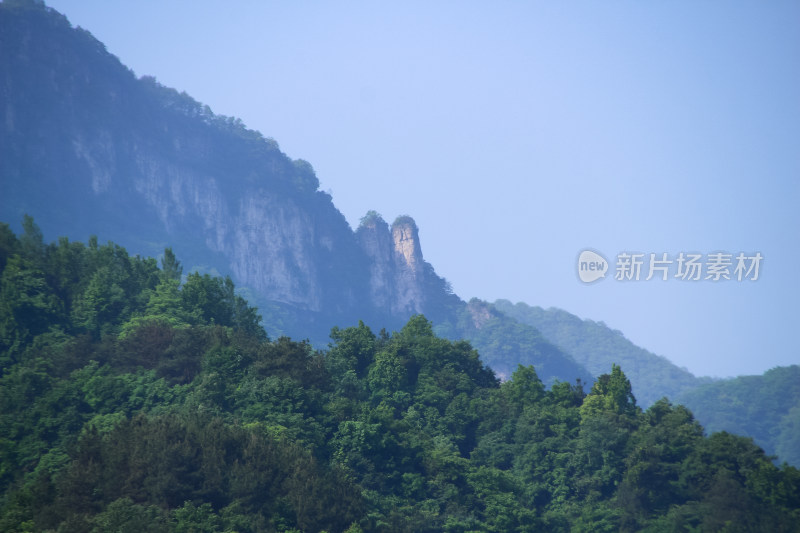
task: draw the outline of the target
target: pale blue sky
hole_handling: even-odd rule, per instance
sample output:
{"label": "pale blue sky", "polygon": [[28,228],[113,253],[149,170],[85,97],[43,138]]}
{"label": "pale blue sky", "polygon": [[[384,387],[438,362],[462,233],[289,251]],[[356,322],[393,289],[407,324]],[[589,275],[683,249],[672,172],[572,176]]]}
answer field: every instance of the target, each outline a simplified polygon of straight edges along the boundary
{"label": "pale blue sky", "polygon": [[[420,228],[423,254],[462,298],[507,299],[536,305],[561,307],[580,316],[606,322],[642,346],[700,375],[732,376],[800,362],[797,342],[800,242],[800,2],[663,1],[659,2],[260,2],[52,0],[47,3],[93,34],[138,75],[150,75],[276,140],[290,157],[307,159],[352,226],[371,208],[391,222],[399,214],[413,215]],[[588,246],[613,259],[618,252],[762,252],[761,278],[757,282],[682,283],[677,280],[622,283],[607,279],[589,286],[579,283],[574,267],[578,253]]]}

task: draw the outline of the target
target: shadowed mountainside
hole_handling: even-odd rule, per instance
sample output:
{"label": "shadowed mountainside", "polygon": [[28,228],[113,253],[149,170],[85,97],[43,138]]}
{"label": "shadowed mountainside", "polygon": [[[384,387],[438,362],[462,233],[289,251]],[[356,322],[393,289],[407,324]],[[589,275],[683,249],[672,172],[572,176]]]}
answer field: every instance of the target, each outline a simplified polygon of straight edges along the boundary
{"label": "shadowed mountainside", "polygon": [[[399,329],[413,314],[423,314],[437,324],[470,339],[469,333],[452,330],[466,306],[423,258],[417,226],[410,217],[400,216],[390,227],[377,213],[369,212],[354,232],[327,194],[318,190],[318,180],[309,162],[287,158],[275,141],[245,127],[239,120],[218,115],[186,94],[164,87],[151,77],[137,77],[87,31],[72,27],[64,16],[36,2],[17,1],[0,3],[0,154],[0,174],[3,190],[0,219],[13,223],[30,213],[48,237],[66,236],[83,241],[101,228],[101,239],[127,243],[132,253],[157,255],[169,245],[191,270],[229,275],[259,307],[270,335],[289,334],[325,346],[332,325],[351,325],[363,320],[374,328]],[[548,374],[565,382],[592,376],[555,347],[526,345],[494,352],[487,344],[482,355],[509,371],[521,361],[548,366]]]}

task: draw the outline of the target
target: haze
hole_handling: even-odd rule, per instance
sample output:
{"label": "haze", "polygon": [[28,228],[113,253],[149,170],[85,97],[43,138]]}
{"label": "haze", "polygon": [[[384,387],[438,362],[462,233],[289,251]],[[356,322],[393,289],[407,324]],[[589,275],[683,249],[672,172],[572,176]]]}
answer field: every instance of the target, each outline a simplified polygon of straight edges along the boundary
{"label": "haze", "polygon": [[[546,3],[406,2],[393,4],[284,2],[107,2],[96,0],[53,0],[47,3],[93,34],[138,75],[154,75],[162,84],[185,91],[220,114],[235,116],[275,140],[290,157],[307,159],[352,226],[371,208],[390,221],[402,213],[416,218],[425,257],[462,298],[505,299],[561,308],[620,330],[632,341],[700,375],[727,376],[756,373],[800,361],[794,334],[800,290],[797,283],[800,174],[800,6],[795,2]],[[658,281],[581,283],[576,275],[576,257],[589,247],[612,259],[622,251],[676,255],[681,252],[763,254],[759,281]]]}

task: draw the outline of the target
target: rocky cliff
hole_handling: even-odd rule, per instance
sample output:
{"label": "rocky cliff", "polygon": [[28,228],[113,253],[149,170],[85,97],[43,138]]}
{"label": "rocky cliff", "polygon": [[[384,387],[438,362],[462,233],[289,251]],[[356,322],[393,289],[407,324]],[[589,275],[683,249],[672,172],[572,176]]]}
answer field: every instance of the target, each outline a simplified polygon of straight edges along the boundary
{"label": "rocky cliff", "polygon": [[401,217],[390,229],[381,219],[354,234],[327,194],[318,191],[318,181],[310,164],[301,160],[293,161],[281,152],[276,142],[244,127],[240,121],[215,115],[208,107],[147,77],[138,78],[86,31],[72,28],[64,16],[35,2],[2,3],[0,10],[0,126],[0,172],[4,190],[0,218],[17,223],[25,212],[33,215],[48,235],[87,239],[90,233],[127,244],[133,252],[156,255],[169,244],[188,266],[212,266],[254,292],[260,302],[272,302],[302,312],[322,313],[350,320],[376,313],[399,324],[411,314],[429,312],[426,303],[439,299],[430,290],[431,281],[446,285],[423,260],[416,226],[410,217]]}
{"label": "rocky cliff", "polygon": [[356,232],[356,236],[362,249],[369,259],[370,268],[369,285],[370,297],[373,302],[390,310],[392,314],[400,316],[431,311],[430,307],[426,305],[433,295],[426,294],[426,287],[443,281],[435,273],[431,265],[424,260],[421,249],[418,229],[413,219],[408,216],[398,217],[391,227],[374,211],[367,214]]}
{"label": "rocky cliff", "polygon": [[[537,340],[535,331],[524,331],[532,342],[498,343],[493,334],[509,325],[504,317],[494,317],[493,328],[461,327],[465,303],[452,293],[448,283],[424,260],[417,225],[409,216],[399,216],[390,227],[377,213],[370,212],[354,232],[328,195],[318,190],[319,182],[309,162],[287,158],[275,141],[245,127],[239,120],[220,116],[187,95],[162,86],[153,77],[138,78],[87,31],[72,27],[65,17],[33,0],[0,2],[0,220],[18,225],[25,213],[33,216],[49,240],[62,236],[85,241],[92,234],[124,244],[132,252],[156,257],[169,245],[186,266],[230,276],[261,309],[269,335],[286,334],[325,346],[332,325],[349,326],[361,319],[374,328],[399,329],[412,314],[423,313],[452,338],[478,338],[485,358],[506,370],[521,362],[544,365],[547,374],[568,381],[588,375],[565,355]],[[551,364],[555,357],[566,361],[565,365]]]}

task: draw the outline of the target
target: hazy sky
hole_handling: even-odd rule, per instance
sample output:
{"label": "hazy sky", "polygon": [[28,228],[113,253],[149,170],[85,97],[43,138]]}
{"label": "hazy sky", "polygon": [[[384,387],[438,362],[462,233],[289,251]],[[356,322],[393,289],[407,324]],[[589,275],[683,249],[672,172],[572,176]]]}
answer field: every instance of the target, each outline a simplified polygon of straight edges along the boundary
{"label": "hazy sky", "polygon": [[[93,34],[138,75],[150,75],[277,141],[289,157],[307,159],[353,228],[367,211],[374,208],[389,222],[402,213],[413,216],[419,226],[423,254],[462,298],[507,299],[547,307],[555,305],[585,318],[603,321],[640,345],[700,375],[726,376],[759,373],[775,366],[800,363],[798,334],[800,275],[800,2],[663,1],[635,2],[276,2],[51,0],[47,3]],[[762,254],[758,281],[680,281],[673,263],[669,281],[614,281],[616,254],[628,251],[677,257],[680,252]],[[577,279],[577,256],[585,247],[597,250],[612,262],[607,278],[587,286]]]}

